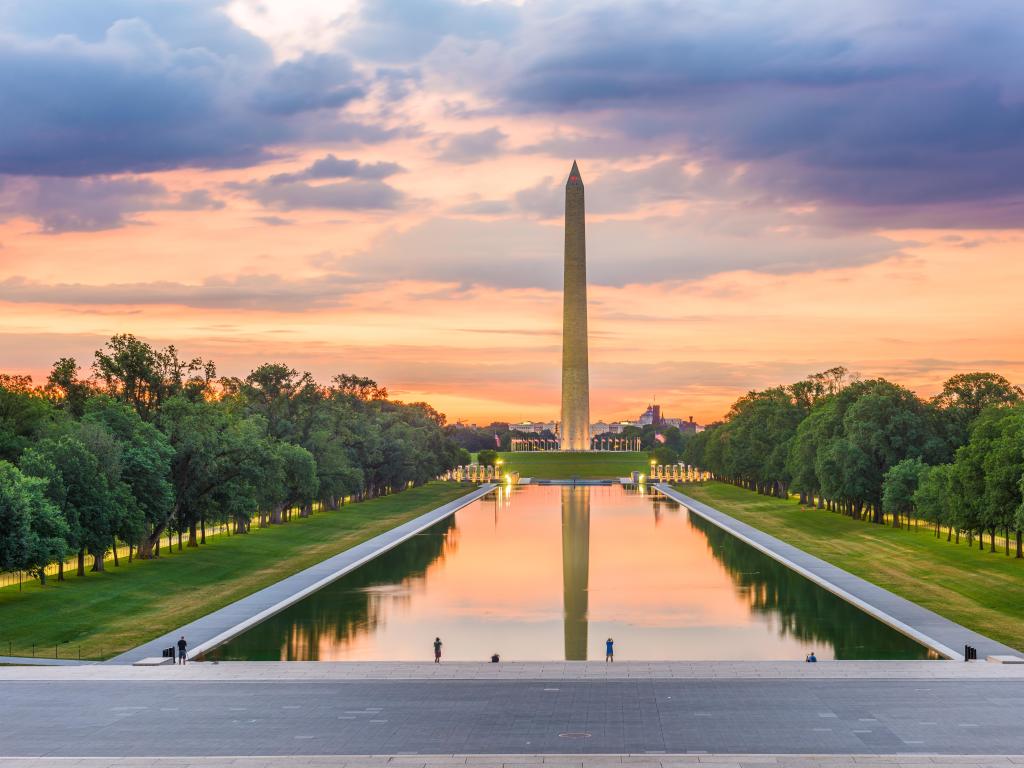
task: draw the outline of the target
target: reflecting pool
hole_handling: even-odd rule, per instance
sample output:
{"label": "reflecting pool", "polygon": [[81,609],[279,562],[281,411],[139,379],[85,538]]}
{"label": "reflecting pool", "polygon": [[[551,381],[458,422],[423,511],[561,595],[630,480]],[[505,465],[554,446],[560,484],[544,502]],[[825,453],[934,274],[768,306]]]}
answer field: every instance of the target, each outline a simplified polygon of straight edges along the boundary
{"label": "reflecting pool", "polygon": [[206,655],[208,659],[288,660],[430,660],[435,636],[442,638],[445,659],[484,661],[497,652],[503,660],[603,659],[605,639],[614,637],[617,660],[751,659],[802,659],[812,649],[820,659],[917,659],[932,656],[927,649],[660,495],[617,486],[529,486],[496,491]]}

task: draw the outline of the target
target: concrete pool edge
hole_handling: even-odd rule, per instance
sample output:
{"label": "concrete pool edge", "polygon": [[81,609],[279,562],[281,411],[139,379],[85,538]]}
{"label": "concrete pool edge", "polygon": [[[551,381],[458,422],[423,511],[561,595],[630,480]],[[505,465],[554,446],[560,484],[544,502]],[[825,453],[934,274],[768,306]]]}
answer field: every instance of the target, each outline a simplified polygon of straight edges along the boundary
{"label": "concrete pool edge", "polygon": [[133,683],[157,680],[183,683],[270,682],[390,681],[394,682],[477,681],[492,683],[523,681],[554,681],[595,683],[682,680],[738,681],[746,683],[775,680],[890,681],[1024,681],[1024,665],[1007,665],[979,662],[964,663],[951,660],[878,660],[824,661],[809,666],[802,660],[777,661],[621,661],[611,664],[600,661],[536,662],[504,661],[499,663],[446,661],[436,665],[431,661],[407,662],[385,661],[257,661],[193,662],[185,666],[168,665],[149,667],[99,664],[61,667],[20,666],[0,668],[0,682],[56,681]]}
{"label": "concrete pool edge", "polygon": [[[978,650],[979,659],[996,654],[1020,655],[1017,650],[989,638],[825,561],[710,506],[688,496],[665,483],[657,483],[653,488],[705,520],[754,548],[885,624],[950,660],[963,661],[965,657],[951,645],[954,634]],[[931,625],[926,631],[922,625]]]}
{"label": "concrete pool edge", "polygon": [[188,658],[196,657],[220,645],[388,551],[491,492],[497,487],[494,483],[487,483],[458,498],[285,578],[183,626],[162,635],[104,662],[108,664],[131,664],[146,658],[159,657],[162,649],[173,646],[179,636],[185,636],[189,644]]}
{"label": "concrete pool edge", "polygon": [[676,768],[680,766],[712,765],[722,768],[758,768],[776,766],[783,768],[860,768],[883,765],[893,768],[924,768],[930,766],[973,768],[1015,767],[1024,763],[1024,755],[998,753],[970,755],[926,752],[858,753],[827,753],[809,752],[781,753],[681,752],[648,751],[644,752],[546,753],[397,753],[391,754],[239,755],[199,756],[195,755],[107,756],[50,756],[0,757],[0,766],[54,768],[72,765],[82,768],[139,768],[140,764],[157,768],[221,768],[226,765],[242,768],[266,768],[270,766],[293,766],[304,768],[447,768],[453,766],[485,766],[489,768],[520,768],[531,765],[565,768],[602,768],[609,766],[644,768]]}

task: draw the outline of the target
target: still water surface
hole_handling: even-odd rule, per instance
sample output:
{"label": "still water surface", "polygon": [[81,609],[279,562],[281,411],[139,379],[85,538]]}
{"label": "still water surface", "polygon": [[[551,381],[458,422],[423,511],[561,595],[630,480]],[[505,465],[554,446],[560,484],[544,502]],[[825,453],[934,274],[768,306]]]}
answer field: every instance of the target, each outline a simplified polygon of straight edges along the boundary
{"label": "still water surface", "polygon": [[604,659],[604,640],[613,636],[619,660],[704,659],[802,659],[813,649],[820,659],[927,659],[928,650],[662,496],[619,487],[529,486],[492,493],[210,653],[206,658],[261,660],[419,660],[432,658],[432,640],[440,635],[446,660],[486,660],[495,652],[505,660]]}

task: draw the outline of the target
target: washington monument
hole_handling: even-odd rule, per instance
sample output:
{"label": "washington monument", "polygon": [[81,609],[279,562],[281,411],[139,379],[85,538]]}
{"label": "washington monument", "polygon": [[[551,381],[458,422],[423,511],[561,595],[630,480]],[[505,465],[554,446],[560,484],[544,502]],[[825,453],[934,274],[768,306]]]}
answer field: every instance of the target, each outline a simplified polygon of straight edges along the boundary
{"label": "washington monument", "polygon": [[590,450],[589,390],[585,226],[584,187],[577,165],[574,160],[566,185],[565,198],[565,230],[564,253],[562,388],[560,443],[561,450],[583,451]]}

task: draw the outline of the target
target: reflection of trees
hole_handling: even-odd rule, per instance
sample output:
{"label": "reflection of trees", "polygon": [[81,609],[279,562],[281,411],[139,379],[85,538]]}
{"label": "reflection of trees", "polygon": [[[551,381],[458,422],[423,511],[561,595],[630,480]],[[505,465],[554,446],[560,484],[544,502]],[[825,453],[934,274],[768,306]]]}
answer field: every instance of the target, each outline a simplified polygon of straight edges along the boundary
{"label": "reflection of trees", "polygon": [[792,570],[696,515],[690,513],[688,522],[706,536],[710,551],[723,566],[748,600],[752,611],[774,615],[780,626],[781,634],[791,636],[807,644],[808,650],[826,645],[832,647],[838,659],[926,658],[930,654],[927,649],[873,618]]}
{"label": "reflection of trees", "polygon": [[652,506],[654,518],[656,524],[660,522],[662,515],[665,511],[676,512],[682,507],[679,503],[659,493],[654,493],[651,497]]}
{"label": "reflection of trees", "polygon": [[[450,516],[299,602],[267,620],[208,655],[209,658],[258,660],[317,660],[323,646],[345,647],[360,635],[371,633],[382,624],[385,613],[383,608],[386,603],[409,603],[411,591],[422,581],[429,566],[453,552],[457,546],[457,530],[454,524],[454,516]],[[426,654],[429,650],[429,642],[425,642]]]}

